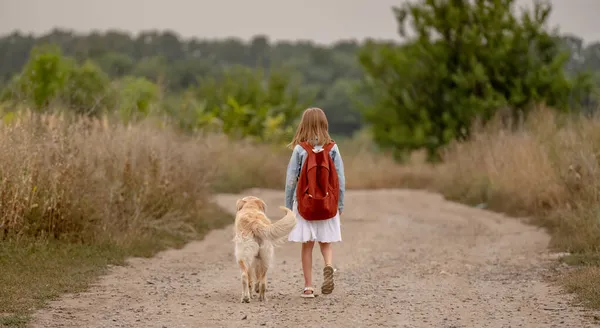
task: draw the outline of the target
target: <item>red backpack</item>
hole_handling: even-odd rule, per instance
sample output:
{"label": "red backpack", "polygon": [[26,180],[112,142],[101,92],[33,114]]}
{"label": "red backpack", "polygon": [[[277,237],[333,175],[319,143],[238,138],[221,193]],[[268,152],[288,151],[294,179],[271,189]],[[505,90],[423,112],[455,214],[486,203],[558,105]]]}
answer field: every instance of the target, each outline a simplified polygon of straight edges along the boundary
{"label": "red backpack", "polygon": [[334,217],[337,213],[338,209],[339,191],[339,182],[337,172],[332,158],[329,153],[336,142],[333,141],[328,144],[323,146],[322,150],[315,153],[312,146],[307,142],[301,142],[300,144],[307,152],[307,157],[300,173],[296,191],[296,196],[298,204],[298,212],[303,218],[310,221],[317,220],[325,220]]}

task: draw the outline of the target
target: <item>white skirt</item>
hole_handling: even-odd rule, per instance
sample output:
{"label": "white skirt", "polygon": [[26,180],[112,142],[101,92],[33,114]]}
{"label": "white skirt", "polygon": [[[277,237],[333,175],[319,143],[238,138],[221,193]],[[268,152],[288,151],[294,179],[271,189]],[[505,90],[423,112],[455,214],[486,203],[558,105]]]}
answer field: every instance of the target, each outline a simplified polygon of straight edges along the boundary
{"label": "white skirt", "polygon": [[310,221],[306,220],[299,214],[296,201],[293,202],[293,210],[297,219],[297,224],[288,236],[288,240],[292,242],[304,242],[313,241],[329,243],[342,241],[341,233],[339,210],[334,217],[326,220],[320,220]]}

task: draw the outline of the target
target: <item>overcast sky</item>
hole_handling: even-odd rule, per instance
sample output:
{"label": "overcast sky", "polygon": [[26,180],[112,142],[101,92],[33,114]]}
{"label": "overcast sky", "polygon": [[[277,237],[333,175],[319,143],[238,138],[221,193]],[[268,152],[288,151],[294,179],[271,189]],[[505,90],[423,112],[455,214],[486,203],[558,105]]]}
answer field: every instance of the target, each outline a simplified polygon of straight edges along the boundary
{"label": "overcast sky", "polygon": [[[135,33],[147,29],[171,29],[183,37],[217,38],[235,36],[247,39],[257,34],[267,34],[271,40],[288,39],[311,39],[319,43],[328,43],[338,39],[356,38],[361,40],[366,37],[397,39],[396,26],[390,6],[401,4],[401,0],[192,0],[0,0],[0,34],[4,35],[17,29],[38,34],[47,32],[55,27],[69,28],[81,32],[93,30],[120,29]],[[584,38],[587,42],[600,40],[600,0],[553,0],[554,8],[550,23],[560,26],[560,31],[574,33]],[[533,0],[517,0],[520,4],[531,5]]]}

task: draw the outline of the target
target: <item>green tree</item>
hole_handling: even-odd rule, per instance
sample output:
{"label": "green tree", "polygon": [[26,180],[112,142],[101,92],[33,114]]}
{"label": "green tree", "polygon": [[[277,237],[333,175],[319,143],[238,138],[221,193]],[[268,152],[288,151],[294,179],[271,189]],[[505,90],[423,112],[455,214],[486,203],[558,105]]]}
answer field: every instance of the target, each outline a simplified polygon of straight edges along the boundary
{"label": "green tree", "polygon": [[330,131],[344,134],[357,130],[361,125],[361,120],[360,113],[353,107],[353,101],[356,96],[354,87],[360,83],[358,79],[336,79],[332,85],[321,87],[326,91],[324,97],[314,104],[323,108],[328,118]]}
{"label": "green tree", "polygon": [[138,62],[133,71],[133,75],[145,78],[156,83],[163,79],[166,73],[167,67],[167,62],[165,57],[161,56],[156,56],[154,57],[147,57]]}
{"label": "green tree", "polygon": [[196,111],[196,115],[203,118],[201,122],[215,121],[206,118],[212,117],[220,122],[222,130],[230,136],[239,137],[251,136],[264,141],[271,141],[275,142],[291,133],[293,124],[311,100],[305,102],[300,99],[297,81],[288,71],[281,69],[272,69],[267,73],[262,70],[256,70],[241,66],[234,66],[224,71],[223,75],[216,77],[207,77],[201,80],[196,92],[197,98],[202,104]]}
{"label": "green tree", "polygon": [[82,65],[71,69],[68,74],[64,88],[61,92],[63,101],[70,109],[75,111],[80,114],[91,115],[99,114],[105,106],[111,106],[113,102],[113,96],[110,89],[110,81],[107,75],[96,65],[92,61],[87,61]]}
{"label": "green tree", "polygon": [[61,51],[57,46],[51,45],[45,45],[33,48],[31,52],[29,60],[24,67],[22,72],[14,79],[13,83],[15,83],[19,94],[32,101],[33,105],[39,110],[43,109],[52,101],[58,98],[64,89],[69,75],[76,65],[72,59],[63,57]]}
{"label": "green tree", "polygon": [[[519,16],[515,15],[516,0],[422,0],[415,2],[407,2],[402,6],[393,8],[399,27],[399,34],[409,40],[405,45],[367,43],[359,54],[360,61],[367,74],[367,89],[373,101],[365,110],[365,118],[373,126],[375,139],[380,145],[393,148],[400,157],[412,149],[427,148],[430,159],[435,159],[439,148],[454,139],[468,139],[473,118],[480,117],[488,121],[500,107],[508,107],[526,114],[531,105],[540,102],[562,109],[567,109],[570,92],[576,86],[564,74],[564,65],[569,55],[562,52],[556,40],[557,36],[545,28],[551,9],[548,2],[536,2],[532,11],[525,11]],[[409,37],[408,26],[416,36]]]}
{"label": "green tree", "polygon": [[117,98],[118,102],[117,106],[121,120],[126,123],[132,121],[143,118],[149,115],[152,109],[152,105],[156,103],[159,99],[159,90],[158,86],[145,78],[129,76],[126,76],[116,83],[116,89],[119,90]]}
{"label": "green tree", "polygon": [[2,96],[2,100],[23,101],[30,103],[37,109],[42,110],[52,102],[59,102],[77,113],[91,115],[99,113],[102,109],[111,104],[112,98],[109,87],[110,82],[108,77],[100,68],[88,60],[79,67],[71,57],[64,57],[59,49],[55,46],[41,46],[32,49],[30,59],[24,67],[22,72],[14,77]]}
{"label": "green tree", "polygon": [[200,76],[213,75],[214,67],[206,60],[199,58],[190,58],[192,59],[179,60],[171,64],[167,73],[166,84],[168,85],[169,89],[173,91],[184,90],[191,87],[197,86]]}
{"label": "green tree", "polygon": [[124,76],[128,74],[133,70],[134,66],[134,61],[129,55],[121,53],[109,52],[100,57],[96,61],[102,70],[112,77],[120,77]]}

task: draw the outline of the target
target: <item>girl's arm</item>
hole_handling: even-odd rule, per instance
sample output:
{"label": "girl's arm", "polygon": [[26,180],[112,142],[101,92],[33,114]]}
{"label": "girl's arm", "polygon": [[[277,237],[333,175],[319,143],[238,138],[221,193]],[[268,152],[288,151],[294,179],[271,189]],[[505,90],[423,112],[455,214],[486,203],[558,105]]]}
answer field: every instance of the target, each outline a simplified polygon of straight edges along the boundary
{"label": "girl's arm", "polygon": [[299,175],[301,167],[300,159],[300,155],[298,149],[299,146],[296,146],[293,151],[287,168],[286,174],[285,197],[285,206],[290,209],[293,207],[294,193],[297,183],[297,179]]}
{"label": "girl's arm", "polygon": [[340,190],[339,193],[338,209],[341,214],[343,211],[344,205],[345,183],[345,178],[343,161],[337,144],[331,149],[334,150],[333,159],[336,170],[338,175],[339,185]]}

